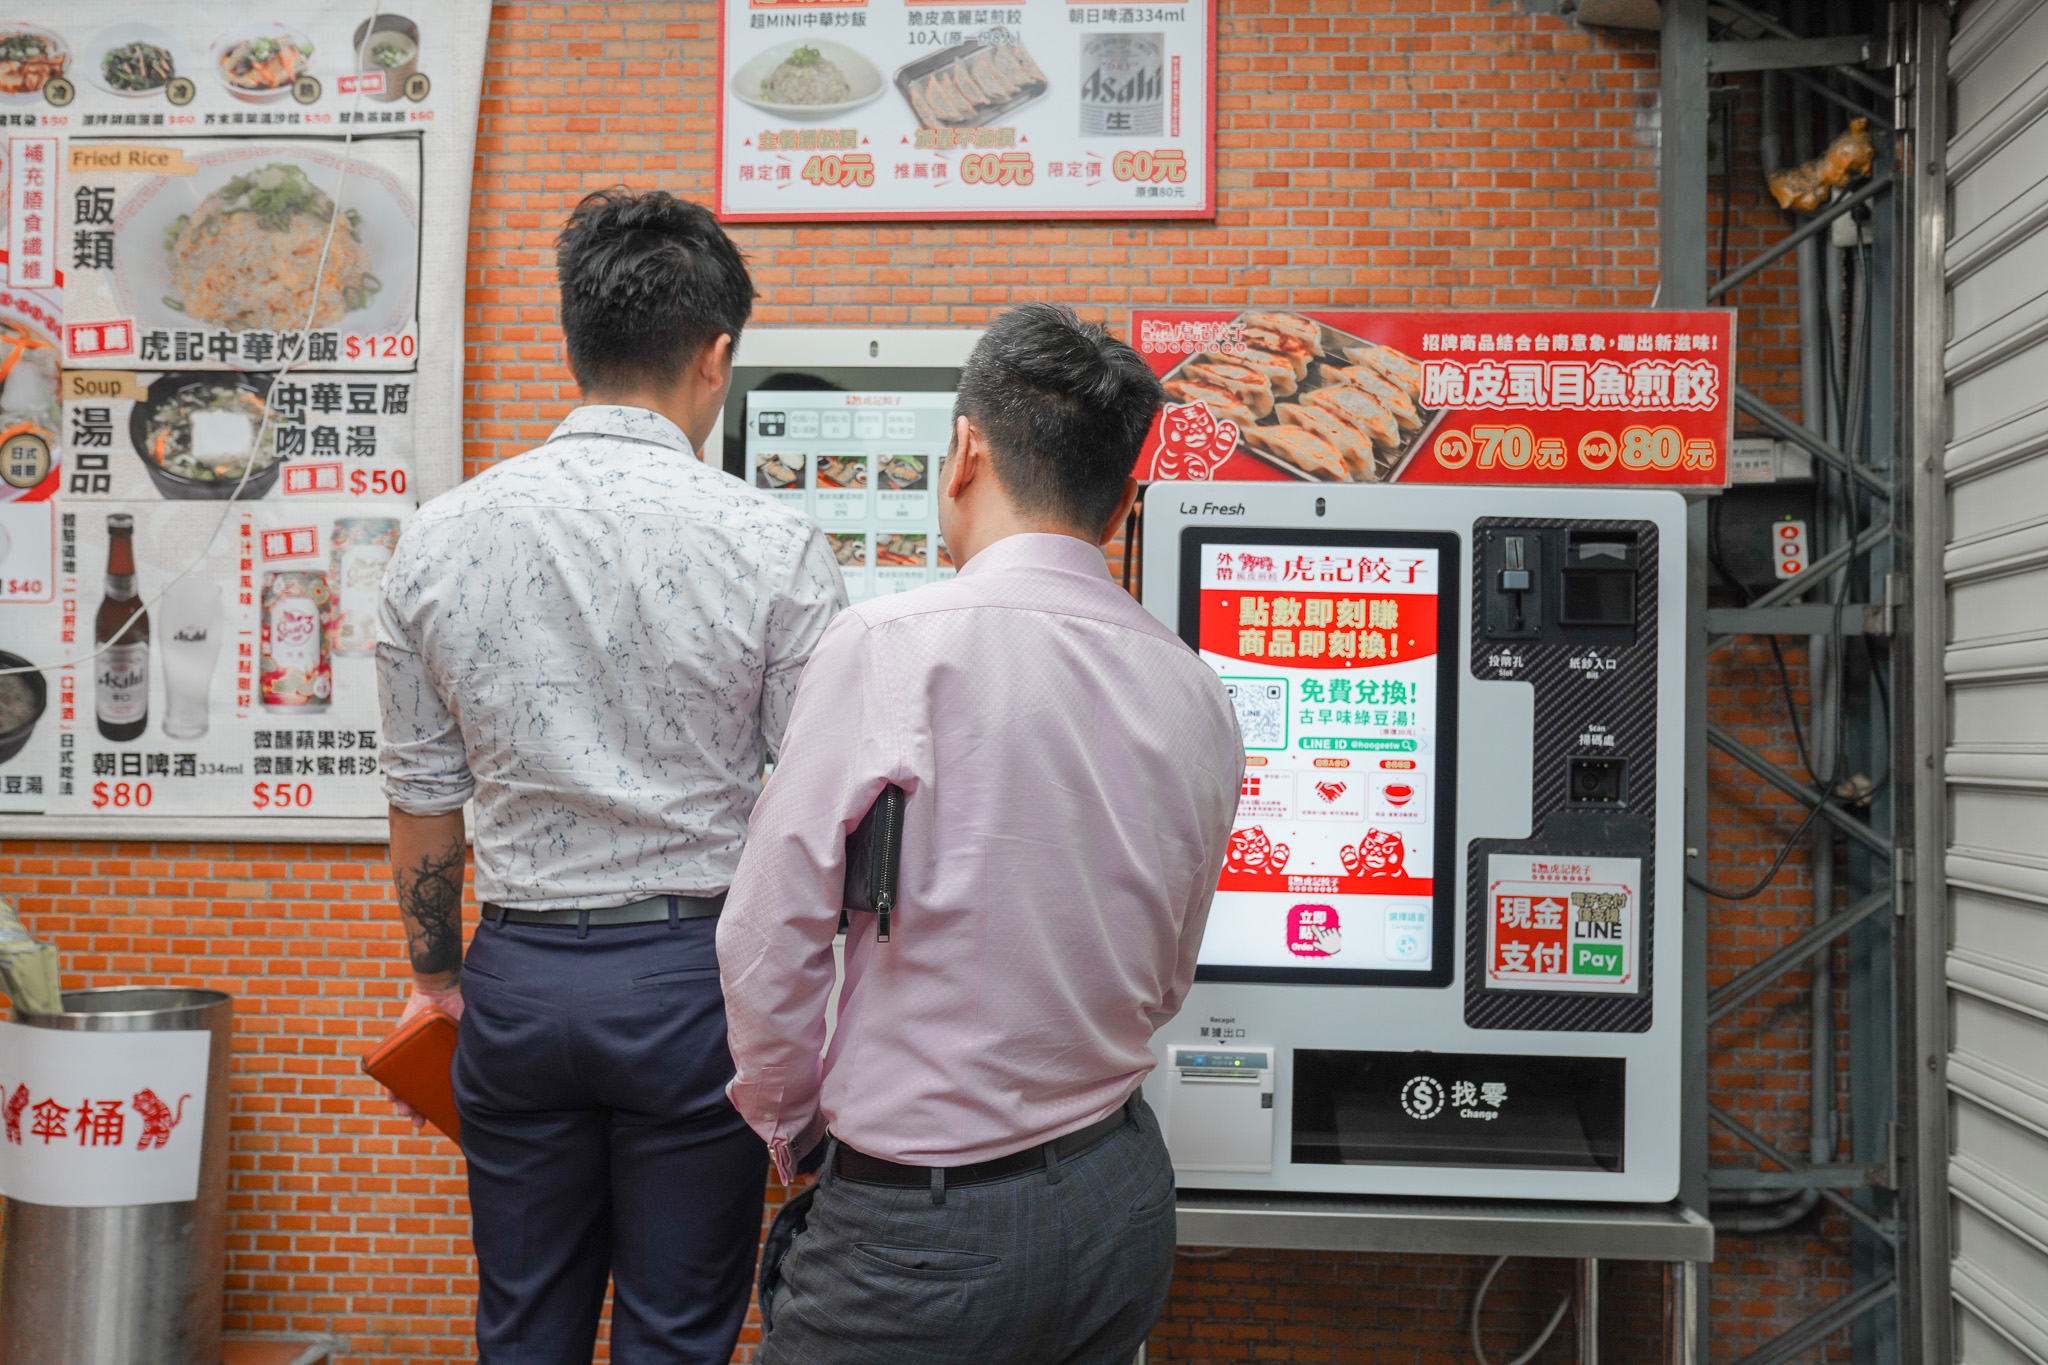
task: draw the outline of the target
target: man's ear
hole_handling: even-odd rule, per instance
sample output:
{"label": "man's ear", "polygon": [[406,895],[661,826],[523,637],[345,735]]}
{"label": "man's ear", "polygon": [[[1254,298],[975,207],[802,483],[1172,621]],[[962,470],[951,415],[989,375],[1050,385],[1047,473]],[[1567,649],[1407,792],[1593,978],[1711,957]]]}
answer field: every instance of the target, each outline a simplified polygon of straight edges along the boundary
{"label": "man's ear", "polygon": [[700,350],[696,364],[700,381],[708,386],[717,387],[723,384],[733,362],[734,352],[733,337],[729,334],[720,334]]}
{"label": "man's ear", "polygon": [[947,498],[957,501],[981,473],[985,452],[979,434],[966,416],[960,416],[955,419],[952,448],[945,463],[944,492]]}
{"label": "man's ear", "polygon": [[1136,477],[1127,477],[1119,502],[1103,528],[1097,544],[1105,548],[1120,533],[1136,501],[1140,486]]}

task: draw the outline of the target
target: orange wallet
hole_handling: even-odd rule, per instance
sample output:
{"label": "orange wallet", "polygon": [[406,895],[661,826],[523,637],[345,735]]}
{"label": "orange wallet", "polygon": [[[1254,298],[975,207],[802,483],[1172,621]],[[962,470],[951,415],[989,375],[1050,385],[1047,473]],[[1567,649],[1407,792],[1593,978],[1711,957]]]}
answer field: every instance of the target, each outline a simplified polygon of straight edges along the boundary
{"label": "orange wallet", "polygon": [[411,1018],[363,1059],[363,1069],[450,1138],[459,1141],[460,1122],[452,1091],[452,1064],[456,1047],[457,1023],[453,1016],[439,1009],[427,1009]]}

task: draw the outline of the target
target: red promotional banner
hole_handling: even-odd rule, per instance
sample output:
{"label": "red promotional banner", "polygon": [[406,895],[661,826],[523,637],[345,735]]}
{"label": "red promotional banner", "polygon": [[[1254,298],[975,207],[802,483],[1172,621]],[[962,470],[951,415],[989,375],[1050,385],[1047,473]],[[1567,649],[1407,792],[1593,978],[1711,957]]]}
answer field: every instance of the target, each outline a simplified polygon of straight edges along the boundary
{"label": "red promotional banner", "polygon": [[1146,479],[1636,486],[1723,486],[1732,427],[1733,311],[1433,312],[1140,311],[1134,313],[1130,338],[1167,385],[1168,401],[1139,461],[1138,476]]}
{"label": "red promotional banner", "polygon": [[1203,650],[1237,662],[1257,662],[1268,667],[1319,670],[1363,668],[1426,657],[1435,651],[1437,600],[1434,593],[1362,597],[1319,594],[1312,592],[1203,592],[1201,601]]}

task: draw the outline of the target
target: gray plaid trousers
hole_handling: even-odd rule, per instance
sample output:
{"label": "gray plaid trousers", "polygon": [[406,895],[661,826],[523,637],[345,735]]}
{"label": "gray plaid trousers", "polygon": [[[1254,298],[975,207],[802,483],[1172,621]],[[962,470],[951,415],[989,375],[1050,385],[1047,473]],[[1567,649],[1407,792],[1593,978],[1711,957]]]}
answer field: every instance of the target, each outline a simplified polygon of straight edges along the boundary
{"label": "gray plaid trousers", "polygon": [[760,1365],[1126,1365],[1157,1323],[1168,1293],[1176,1250],[1173,1170],[1154,1116],[1139,1095],[1132,1096],[1131,1121],[1092,1147],[1056,1165],[983,1185],[947,1189],[940,1204],[929,1189],[888,1187],[846,1180],[826,1166],[805,1224],[780,1268],[780,1284],[767,1305]]}

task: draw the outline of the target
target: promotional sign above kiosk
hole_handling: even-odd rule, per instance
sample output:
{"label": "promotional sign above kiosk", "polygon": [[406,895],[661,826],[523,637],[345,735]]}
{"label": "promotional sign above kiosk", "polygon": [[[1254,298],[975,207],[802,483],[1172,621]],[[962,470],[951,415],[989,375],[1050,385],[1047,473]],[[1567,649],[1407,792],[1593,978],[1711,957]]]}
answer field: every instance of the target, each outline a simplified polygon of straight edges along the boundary
{"label": "promotional sign above kiosk", "polygon": [[1727,484],[1733,411],[1730,375],[1735,342],[1733,310],[1529,312],[1137,311],[1130,338],[1165,383],[1169,399],[1140,459],[1138,474],[1145,479],[1359,483],[1718,487]]}
{"label": "promotional sign above kiosk", "polygon": [[1179,0],[1135,6],[1080,3],[962,7],[862,0],[720,0],[715,189],[719,216],[729,221],[1207,218],[1215,213],[1216,0]]}

